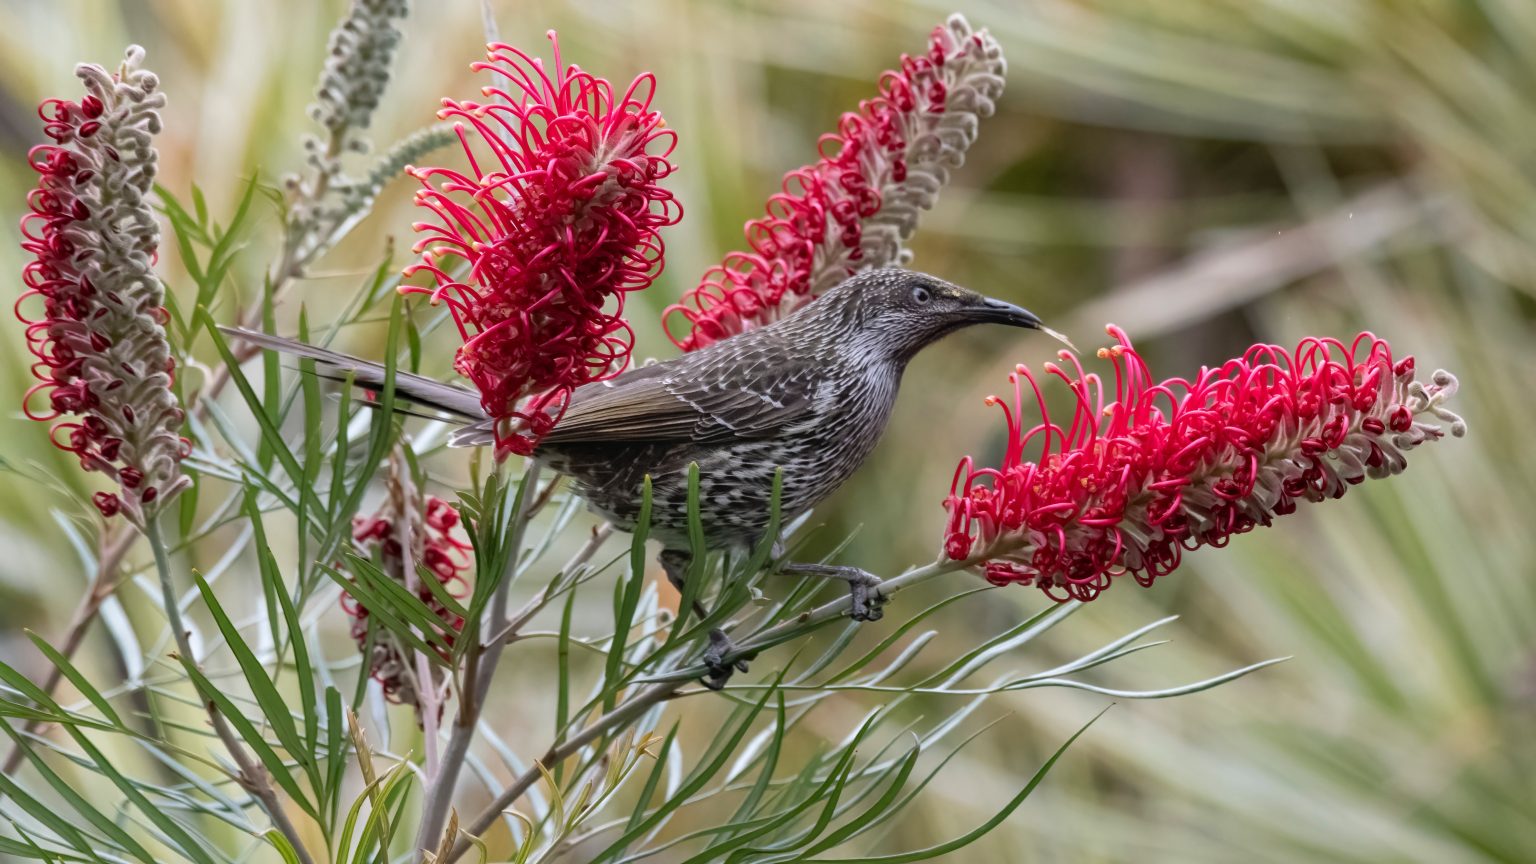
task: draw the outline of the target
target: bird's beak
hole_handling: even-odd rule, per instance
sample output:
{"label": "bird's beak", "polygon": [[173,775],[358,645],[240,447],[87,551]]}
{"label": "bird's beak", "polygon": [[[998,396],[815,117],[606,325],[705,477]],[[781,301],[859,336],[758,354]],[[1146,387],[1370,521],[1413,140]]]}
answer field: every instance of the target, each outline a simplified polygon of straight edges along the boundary
{"label": "bird's beak", "polygon": [[972,314],[974,319],[981,322],[1002,324],[1031,329],[1042,329],[1043,323],[1035,314],[1019,306],[996,299],[982,297],[978,306],[974,307]]}

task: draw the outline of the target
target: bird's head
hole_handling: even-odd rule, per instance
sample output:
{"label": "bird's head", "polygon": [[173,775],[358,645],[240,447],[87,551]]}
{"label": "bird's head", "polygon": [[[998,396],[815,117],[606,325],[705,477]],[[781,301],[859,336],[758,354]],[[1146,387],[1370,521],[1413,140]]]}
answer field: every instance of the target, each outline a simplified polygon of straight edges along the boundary
{"label": "bird's head", "polygon": [[861,344],[903,363],[923,348],[954,331],[976,324],[992,323],[1032,329],[1043,329],[1040,319],[1024,308],[971,291],[930,275],[898,268],[879,268],[856,274],[818,298],[805,312],[832,320]]}

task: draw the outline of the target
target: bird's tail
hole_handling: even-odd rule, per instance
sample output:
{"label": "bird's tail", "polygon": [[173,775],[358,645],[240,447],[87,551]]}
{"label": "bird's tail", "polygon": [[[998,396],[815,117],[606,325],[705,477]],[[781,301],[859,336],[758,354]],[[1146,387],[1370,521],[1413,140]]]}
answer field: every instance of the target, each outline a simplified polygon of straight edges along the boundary
{"label": "bird's tail", "polygon": [[[492,424],[480,403],[479,395],[471,390],[410,373],[397,370],[394,375],[395,392],[402,398],[416,405],[436,410],[464,422],[464,426],[450,437],[450,443],[461,447],[483,443],[481,431],[490,432]],[[345,382],[350,377],[354,385],[373,392],[382,391],[387,372],[382,364],[288,338],[275,336],[243,328],[219,326],[225,335],[277,352],[316,361],[317,375]]]}

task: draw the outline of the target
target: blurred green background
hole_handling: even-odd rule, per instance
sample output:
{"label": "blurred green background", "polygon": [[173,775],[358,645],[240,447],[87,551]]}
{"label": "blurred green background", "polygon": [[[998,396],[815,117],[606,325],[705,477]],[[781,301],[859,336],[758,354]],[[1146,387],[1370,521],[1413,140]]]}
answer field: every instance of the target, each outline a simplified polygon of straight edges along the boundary
{"label": "blurred green background", "polygon": [[[1215,551],[1201,551],[1151,590],[1120,586],[1056,631],[1050,651],[1070,656],[1170,612],[1183,615],[1171,645],[1120,663],[1105,683],[1156,688],[1283,654],[1292,661],[1189,699],[1119,704],[1083,738],[1026,806],[959,861],[1536,862],[1536,494],[1536,350],[1532,350],[1536,238],[1536,5],[1526,0],[1269,0],[1038,2],[616,2],[497,2],[502,38],[545,55],[544,30],[558,28],[566,58],[618,82],[648,68],[660,78],[656,103],[680,138],[673,182],[687,217],[667,234],[667,271],[630,309],[642,356],[671,356],[658,314],[740,238],[783,172],[813,159],[816,140],[952,10],[994,31],[1010,62],[1004,101],[915,240],[915,267],[1030,307],[1090,350],[1109,320],[1126,327],[1160,374],[1189,374],[1253,343],[1374,330],[1421,364],[1456,371],[1471,435],[1414,452],[1405,477],[1367,485]],[[215,214],[227,213],[253,171],[272,184],[301,165],[305,114],[339,0],[3,0],[0,4],[0,198],[17,217],[35,180],[23,156],[40,138],[35,103],[79,91],[70,71],[79,59],[115,65],[126,42],[142,43],[169,96],[160,182],[183,197],[195,179]],[[890,433],[874,459],[818,516],[829,539],[861,526],[846,559],[887,575],[936,553],[950,473],[963,453],[995,460],[1003,424],[982,397],[1005,388],[1012,364],[1049,359],[1047,341],[980,329],[950,339],[912,365]],[[1043,690],[995,698],[1013,713],[936,780],[898,831],[913,844],[966,831],[1007,797],[1104,697]],[[6,471],[0,478],[0,657],[29,671],[41,666],[19,631],[61,632],[87,579],[52,511],[77,507],[69,493]],[[440,97],[478,91],[468,68],[483,41],[476,2],[417,3],[373,137],[381,145],[430,122]],[[392,235],[398,266],[409,262],[410,189],[398,182],[359,230],[299,290],[317,318],[340,305]],[[955,645],[1040,607],[1034,591],[1012,588],[952,607],[939,628]],[[11,467],[38,463],[77,494],[91,483],[12,408],[0,433],[0,455]],[[278,225],[270,209],[238,274],[247,298],[257,292]],[[15,407],[29,381],[20,325],[11,325],[0,402]],[[96,631],[84,649],[86,667],[110,675],[112,643]],[[19,273],[20,250],[0,243],[0,272]],[[184,290],[169,252],[163,270],[173,291]],[[1017,665],[1046,669],[1054,656],[1020,657]],[[847,732],[822,716],[831,741]],[[366,332],[345,346],[367,354]]]}

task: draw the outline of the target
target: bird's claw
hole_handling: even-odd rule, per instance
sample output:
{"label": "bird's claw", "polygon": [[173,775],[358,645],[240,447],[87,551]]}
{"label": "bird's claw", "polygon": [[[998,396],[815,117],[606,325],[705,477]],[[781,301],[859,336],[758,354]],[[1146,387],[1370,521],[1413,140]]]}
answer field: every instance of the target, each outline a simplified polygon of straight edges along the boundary
{"label": "bird's claw", "polygon": [[883,616],[883,606],[887,598],[879,591],[880,579],[872,574],[858,569],[848,577],[850,600],[850,617],[855,621],[864,622],[879,621]]}
{"label": "bird's claw", "polygon": [[736,646],[721,629],[716,628],[709,631],[709,644],[703,654],[702,660],[707,670],[707,674],[701,681],[707,689],[721,691],[735,672],[748,672],[747,657],[739,658],[733,661],[727,661],[728,656],[736,650]]}
{"label": "bird's claw", "polygon": [[850,599],[850,618],[860,622],[878,621],[883,617],[883,606],[887,599],[879,589],[882,580],[873,574],[859,568],[850,566],[809,563],[791,563],[782,565],[781,572],[789,574],[806,574],[841,580],[848,584]]}

